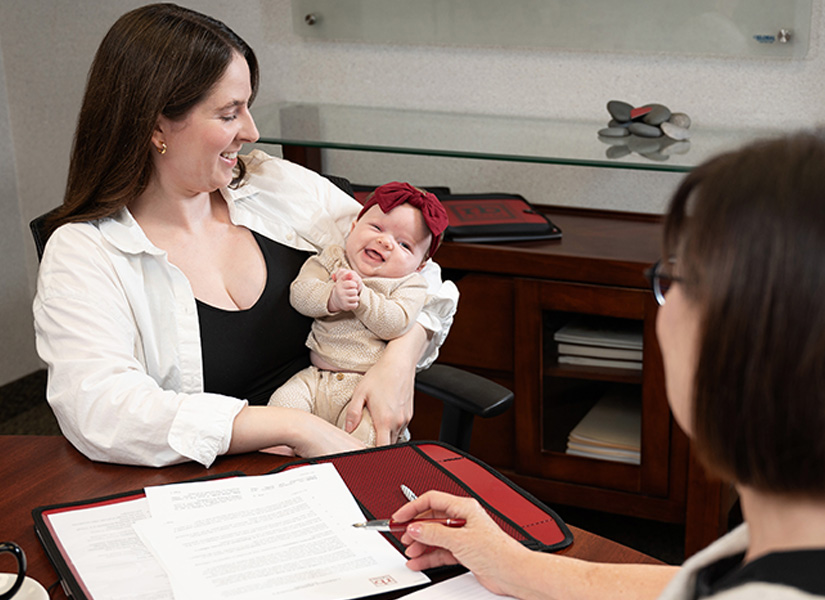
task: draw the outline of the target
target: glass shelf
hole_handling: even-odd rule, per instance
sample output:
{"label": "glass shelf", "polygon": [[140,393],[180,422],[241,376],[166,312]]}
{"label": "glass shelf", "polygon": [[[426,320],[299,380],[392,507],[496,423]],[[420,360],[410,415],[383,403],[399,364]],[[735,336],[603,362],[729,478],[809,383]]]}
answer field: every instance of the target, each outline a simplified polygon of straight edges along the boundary
{"label": "glass shelf", "polygon": [[705,128],[700,123],[690,126],[691,138],[682,144],[665,138],[607,138],[597,135],[610,118],[606,110],[603,122],[569,121],[534,118],[418,111],[322,104],[272,104],[253,107],[252,111],[260,132],[260,143],[318,148],[522,162],[675,172],[686,172],[716,153],[735,148],[748,141],[775,133],[767,130]]}
{"label": "glass shelf", "polygon": [[292,0],[293,30],[307,40],[387,44],[450,45],[507,48],[556,49],[580,51],[623,52],[797,60],[806,57],[809,44],[812,0],[509,0],[309,0],[308,0]]}

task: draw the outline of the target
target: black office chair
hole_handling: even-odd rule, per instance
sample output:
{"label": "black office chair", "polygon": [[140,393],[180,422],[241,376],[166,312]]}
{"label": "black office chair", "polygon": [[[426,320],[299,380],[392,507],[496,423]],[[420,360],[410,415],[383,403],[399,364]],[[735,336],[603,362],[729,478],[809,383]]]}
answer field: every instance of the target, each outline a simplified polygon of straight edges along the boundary
{"label": "black office chair", "polygon": [[[440,427],[439,440],[465,451],[469,450],[474,417],[490,418],[502,414],[512,405],[514,396],[512,391],[488,379],[458,368],[436,363],[427,369],[418,373],[415,380],[415,389],[444,403]],[[38,257],[40,261],[48,237],[45,230],[45,221],[50,213],[46,213],[29,222]],[[331,181],[354,198],[353,188],[346,178],[329,175],[324,175]]]}

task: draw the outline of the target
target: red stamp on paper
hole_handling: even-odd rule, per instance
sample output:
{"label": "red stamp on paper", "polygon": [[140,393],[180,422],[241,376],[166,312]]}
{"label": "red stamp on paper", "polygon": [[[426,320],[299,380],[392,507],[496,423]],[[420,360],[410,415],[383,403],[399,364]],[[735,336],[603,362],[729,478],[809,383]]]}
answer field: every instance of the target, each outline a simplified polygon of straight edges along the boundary
{"label": "red stamp on paper", "polygon": [[370,580],[375,587],[384,587],[392,585],[397,584],[397,582],[392,576],[386,575],[385,576],[375,577],[370,578]]}

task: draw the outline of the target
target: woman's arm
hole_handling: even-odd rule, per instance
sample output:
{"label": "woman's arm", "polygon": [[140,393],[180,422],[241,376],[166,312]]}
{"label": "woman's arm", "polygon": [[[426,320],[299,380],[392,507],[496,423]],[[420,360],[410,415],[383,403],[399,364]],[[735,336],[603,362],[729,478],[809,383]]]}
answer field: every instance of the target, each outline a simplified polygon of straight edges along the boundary
{"label": "woman's arm", "polygon": [[247,406],[238,413],[234,421],[229,453],[244,453],[275,445],[288,445],[298,456],[309,457],[360,449],[364,447],[357,439],[322,419],[309,413],[294,409],[270,406]]}
{"label": "woman's arm", "polygon": [[417,361],[429,344],[428,332],[417,323],[407,333],[389,342],[380,360],[369,369],[355,390],[347,412],[345,430],[351,433],[360,422],[363,409],[366,404],[370,412],[376,431],[376,445],[386,445],[397,441],[399,433],[407,426],[413,415],[413,404],[414,382]]}
{"label": "woman's arm", "polygon": [[527,549],[501,530],[475,500],[437,492],[429,492],[398,510],[391,518],[403,522],[422,514],[466,519],[466,526],[459,528],[450,528],[435,524],[417,523],[409,526],[401,541],[407,545],[408,567],[419,570],[441,565],[460,563],[472,571],[483,585],[495,593],[526,599],[600,600],[610,598],[642,600],[656,598],[677,571],[678,567],[651,565],[594,563],[559,555],[536,552]]}
{"label": "woman's arm", "polygon": [[[180,318],[194,318],[167,294],[169,286],[126,266],[118,272],[97,228],[89,224],[74,224],[61,227],[51,238],[41,263],[33,309],[38,353],[50,368],[47,396],[65,436],[86,456],[97,461],[156,466],[194,460],[207,466],[228,448],[233,419],[246,403],[238,399],[202,392],[193,380],[191,368],[183,371],[173,347],[181,335]],[[150,270],[166,283],[164,271]],[[152,296],[146,295],[146,288],[155,290]]]}

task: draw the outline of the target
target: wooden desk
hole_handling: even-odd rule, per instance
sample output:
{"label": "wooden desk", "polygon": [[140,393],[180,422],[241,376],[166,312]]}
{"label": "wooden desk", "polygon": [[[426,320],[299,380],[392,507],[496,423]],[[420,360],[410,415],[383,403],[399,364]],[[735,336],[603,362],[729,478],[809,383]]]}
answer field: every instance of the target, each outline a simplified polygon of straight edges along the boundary
{"label": "wooden desk", "polygon": [[[287,462],[286,458],[256,453],[219,458],[210,469],[191,463],[162,468],[129,467],[92,462],[80,454],[61,436],[0,436],[0,478],[3,488],[0,498],[0,541],[14,541],[24,548],[28,561],[28,574],[47,588],[57,581],[57,575],[35,534],[31,510],[39,506],[81,500],[228,471],[239,470],[249,475],[264,474]],[[636,551],[574,527],[570,527],[574,535],[574,544],[564,551],[568,555],[596,561],[615,562],[659,563],[660,562]],[[51,598],[66,598],[60,589]]]}

